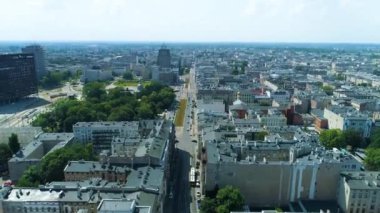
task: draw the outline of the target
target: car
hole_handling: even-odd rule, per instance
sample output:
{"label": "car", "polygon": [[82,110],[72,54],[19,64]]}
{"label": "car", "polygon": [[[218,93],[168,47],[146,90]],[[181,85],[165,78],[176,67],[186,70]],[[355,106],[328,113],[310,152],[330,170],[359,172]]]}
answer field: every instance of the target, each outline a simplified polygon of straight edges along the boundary
{"label": "car", "polygon": [[199,191],[196,192],[196,196],[199,200],[201,197],[201,192]]}
{"label": "car", "polygon": [[173,199],[174,195],[173,197],[173,192],[170,192],[169,197],[171,199]]}

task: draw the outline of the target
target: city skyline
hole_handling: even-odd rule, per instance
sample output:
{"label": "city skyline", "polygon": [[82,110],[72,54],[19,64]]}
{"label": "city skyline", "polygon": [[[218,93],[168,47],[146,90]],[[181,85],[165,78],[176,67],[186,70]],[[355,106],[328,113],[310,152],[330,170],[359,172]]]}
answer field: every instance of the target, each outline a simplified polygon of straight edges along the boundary
{"label": "city skyline", "polygon": [[65,1],[37,0],[32,2],[24,0],[2,2],[0,10],[3,19],[0,25],[0,41],[90,41],[143,42],[147,41],[160,42],[252,42],[309,43],[380,43],[380,17],[375,9],[380,7],[380,2],[373,0],[356,1],[352,0],[338,0],[334,1],[322,0],[311,1],[301,0],[253,0],[233,1],[227,0],[219,1],[213,0],[204,2],[199,0],[193,1],[174,1],[170,0],[156,1],[135,1],[119,0],[103,1],[97,0]]}

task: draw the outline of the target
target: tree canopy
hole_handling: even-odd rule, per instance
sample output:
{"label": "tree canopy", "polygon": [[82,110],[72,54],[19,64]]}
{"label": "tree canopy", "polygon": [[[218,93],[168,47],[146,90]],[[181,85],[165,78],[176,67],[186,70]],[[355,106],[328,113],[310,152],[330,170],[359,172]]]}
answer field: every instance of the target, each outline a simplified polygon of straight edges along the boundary
{"label": "tree canopy", "polygon": [[369,147],[372,148],[380,148],[380,128],[376,128],[371,135]]}
{"label": "tree canopy", "polygon": [[5,143],[0,143],[0,165],[7,165],[8,160],[12,157],[12,152],[8,145]]}
{"label": "tree canopy", "polygon": [[323,86],[322,88],[324,92],[328,95],[333,95],[333,93],[334,89],[330,86],[326,85],[327,86]]}
{"label": "tree canopy", "polygon": [[358,147],[362,144],[363,140],[359,132],[356,131],[352,129],[347,129],[349,130],[342,131],[338,129],[328,129],[330,130],[325,130],[321,133],[319,138],[320,138],[321,143],[327,148],[344,148],[348,145],[354,148]]}
{"label": "tree canopy", "polygon": [[206,198],[202,200],[200,207],[201,212],[204,213],[228,213],[232,211],[237,211],[242,210],[244,203],[244,199],[242,195],[241,194],[239,189],[231,186],[226,186],[225,188],[219,189],[217,193],[215,198]]}
{"label": "tree canopy", "polygon": [[12,133],[10,137],[9,136],[9,140],[8,145],[13,154],[17,153],[20,149],[20,143],[19,143],[17,134]]}
{"label": "tree canopy", "polygon": [[46,74],[40,81],[40,85],[44,88],[51,88],[59,86],[65,81],[69,81],[71,79],[78,79],[81,73],[78,69],[75,75],[68,71],[51,71]]}
{"label": "tree canopy", "polygon": [[380,148],[367,148],[366,151],[366,158],[364,159],[364,163],[367,169],[371,171],[380,171]]}
{"label": "tree canopy", "polygon": [[380,171],[380,128],[376,128],[371,135],[370,142],[370,143],[366,150],[366,156],[364,160],[364,162],[366,169],[373,171]]}
{"label": "tree canopy", "polygon": [[128,80],[133,80],[133,75],[131,71],[126,71],[123,75],[123,79]]}
{"label": "tree canopy", "polygon": [[83,101],[67,99],[60,100],[53,105],[53,110],[38,116],[32,123],[33,126],[41,126],[46,132],[71,132],[73,124],[77,122],[107,121],[129,121],[141,119],[153,119],[158,114],[169,108],[175,99],[174,91],[169,87],[153,82],[143,88],[141,92],[133,94],[129,91],[119,87],[114,88],[107,91],[104,83],[94,82],[85,85],[83,89]]}
{"label": "tree canopy", "polygon": [[22,176],[17,183],[17,186],[24,187],[35,187],[41,184],[54,181],[64,181],[64,173],[63,171],[68,162],[72,160],[97,160],[93,152],[92,144],[88,144],[84,145],[80,144],[74,144],[69,146],[56,150],[48,154],[43,158],[38,166],[31,166],[24,172]]}

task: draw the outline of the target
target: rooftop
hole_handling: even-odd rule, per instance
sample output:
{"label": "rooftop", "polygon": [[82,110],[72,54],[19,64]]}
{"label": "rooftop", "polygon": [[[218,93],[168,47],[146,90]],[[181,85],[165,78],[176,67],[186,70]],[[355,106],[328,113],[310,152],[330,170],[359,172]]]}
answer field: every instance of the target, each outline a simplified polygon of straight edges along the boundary
{"label": "rooftop", "polygon": [[365,189],[374,189],[379,190],[380,188],[380,172],[343,172],[342,171],[341,176],[351,189],[360,189],[358,190]]}

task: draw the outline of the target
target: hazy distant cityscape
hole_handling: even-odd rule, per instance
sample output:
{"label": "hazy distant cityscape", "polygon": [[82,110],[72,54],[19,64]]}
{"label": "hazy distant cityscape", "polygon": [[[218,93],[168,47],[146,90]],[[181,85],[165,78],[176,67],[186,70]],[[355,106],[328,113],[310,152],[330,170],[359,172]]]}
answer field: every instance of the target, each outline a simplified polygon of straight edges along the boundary
{"label": "hazy distant cityscape", "polygon": [[2,43],[0,47],[1,100],[0,113],[0,150],[4,157],[1,161],[3,184],[1,191],[1,212],[277,212],[380,212],[379,192],[380,165],[376,159],[379,155],[380,97],[380,46],[367,44],[215,43],[82,43],[44,43],[38,44]]}

